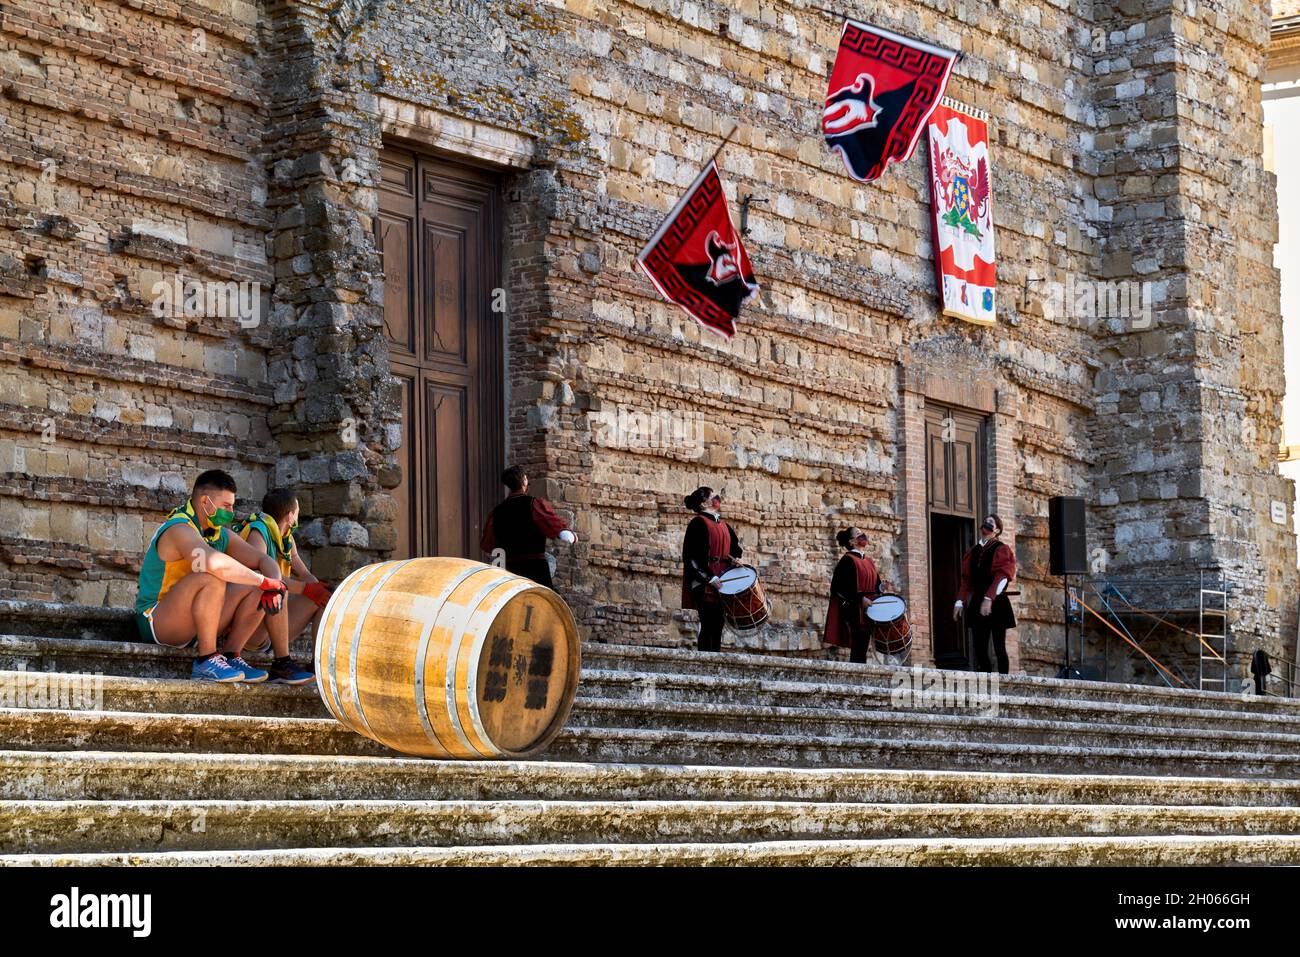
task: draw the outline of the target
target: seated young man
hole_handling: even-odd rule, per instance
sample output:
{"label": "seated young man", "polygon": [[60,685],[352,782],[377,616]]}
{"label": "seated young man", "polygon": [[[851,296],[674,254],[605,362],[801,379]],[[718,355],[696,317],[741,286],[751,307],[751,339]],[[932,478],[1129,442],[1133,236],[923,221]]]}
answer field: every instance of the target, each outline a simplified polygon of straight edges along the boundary
{"label": "seated young man", "polygon": [[288,591],[286,614],[266,618],[251,637],[251,648],[264,651],[269,643],[275,658],[270,668],[270,681],[291,684],[306,684],[315,680],[315,675],[295,665],[289,653],[289,644],[310,622],[315,636],[331,592],[311,574],[300,554],[294,538],[300,512],[298,500],[292,489],[278,489],[267,492],[262,501],[262,511],[252,515],[238,526],[238,534],[250,545],[265,552],[276,562]]}
{"label": "seated young man", "polygon": [[[189,501],[169,514],[152,537],[142,563],[136,607],[137,625],[142,636],[168,646],[187,646],[197,641],[197,653],[191,677],[203,681],[256,683],[267,679],[267,672],[252,667],[239,656],[245,644],[267,615],[278,614],[286,594],[277,564],[263,551],[257,550],[229,532],[237,492],[235,480],[223,470],[209,470],[197,477]],[[218,649],[219,637],[224,641],[224,652]]]}

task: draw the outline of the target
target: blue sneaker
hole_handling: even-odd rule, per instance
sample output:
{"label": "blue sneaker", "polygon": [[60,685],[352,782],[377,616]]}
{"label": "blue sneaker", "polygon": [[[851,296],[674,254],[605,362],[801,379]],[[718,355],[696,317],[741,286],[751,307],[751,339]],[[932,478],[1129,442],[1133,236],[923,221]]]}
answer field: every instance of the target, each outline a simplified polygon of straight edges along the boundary
{"label": "blue sneaker", "polygon": [[259,683],[268,679],[268,672],[254,667],[250,665],[239,655],[233,655],[228,658],[229,664],[233,667],[243,672],[242,683]]}
{"label": "blue sneaker", "polygon": [[282,664],[272,663],[270,670],[270,683],[282,683],[290,685],[304,685],[315,681],[315,674],[299,668],[291,659]]}
{"label": "blue sneaker", "polygon": [[195,660],[192,666],[192,680],[199,681],[225,683],[238,682],[244,680],[244,672],[240,669],[232,666],[223,655],[217,655],[211,658]]}

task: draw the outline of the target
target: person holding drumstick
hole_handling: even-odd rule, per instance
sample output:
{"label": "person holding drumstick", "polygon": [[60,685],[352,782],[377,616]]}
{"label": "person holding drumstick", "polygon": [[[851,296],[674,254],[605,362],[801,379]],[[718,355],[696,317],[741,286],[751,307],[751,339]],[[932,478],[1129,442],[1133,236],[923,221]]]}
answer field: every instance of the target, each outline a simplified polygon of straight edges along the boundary
{"label": "person holding drumstick", "polygon": [[700,651],[720,651],[724,617],[724,609],[718,592],[719,576],[729,568],[737,564],[742,552],[736,533],[721,517],[722,495],[703,485],[684,498],[684,505],[697,514],[687,525],[683,543],[683,573],[682,608],[696,608],[701,619],[697,646]]}
{"label": "person holding drumstick", "polygon": [[1016,626],[1016,621],[1006,589],[1016,576],[1016,558],[1012,548],[999,540],[1003,527],[1000,516],[990,513],[981,524],[979,541],[963,556],[959,592],[953,613],[954,621],[960,622],[965,604],[975,599],[979,604],[966,618],[973,635],[976,670],[988,672],[993,671],[989,651],[991,637],[999,673],[1008,674],[1009,665],[1005,642],[1007,630]]}
{"label": "person holding drumstick", "polygon": [[839,531],[836,538],[838,544],[846,550],[836,566],[832,578],[824,641],[832,645],[850,648],[850,662],[865,663],[870,634],[866,611],[880,591],[888,588],[888,583],[881,583],[875,562],[865,554],[870,542],[865,532],[856,526]]}
{"label": "person holding drumstick", "polygon": [[483,552],[491,554],[499,548],[504,552],[506,570],[534,581],[549,588],[555,588],[546,551],[547,539],[557,539],[571,545],[576,542],[576,535],[568,528],[568,522],[557,513],[546,499],[529,495],[529,476],[521,466],[516,465],[504,470],[500,480],[509,490],[509,494],[488,516],[481,538],[480,546]]}

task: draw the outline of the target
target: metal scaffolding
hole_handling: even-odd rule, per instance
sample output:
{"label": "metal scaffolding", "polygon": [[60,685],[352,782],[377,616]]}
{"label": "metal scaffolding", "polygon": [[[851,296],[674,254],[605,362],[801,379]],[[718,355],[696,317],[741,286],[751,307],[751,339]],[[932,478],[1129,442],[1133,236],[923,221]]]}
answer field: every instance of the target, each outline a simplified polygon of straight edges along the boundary
{"label": "metal scaffolding", "polygon": [[[1140,659],[1167,686],[1229,692],[1228,653],[1230,642],[1230,584],[1221,572],[1205,570],[1195,576],[1173,577],[1114,578],[1105,576],[1080,579],[1067,585],[1067,599],[1081,608],[1079,619],[1083,635],[1090,619],[1100,628],[1104,639],[1104,681],[1109,679],[1112,640],[1128,646],[1128,656]],[[1198,671],[1193,678],[1176,661],[1162,662],[1151,651],[1170,651],[1169,641],[1194,642]]]}

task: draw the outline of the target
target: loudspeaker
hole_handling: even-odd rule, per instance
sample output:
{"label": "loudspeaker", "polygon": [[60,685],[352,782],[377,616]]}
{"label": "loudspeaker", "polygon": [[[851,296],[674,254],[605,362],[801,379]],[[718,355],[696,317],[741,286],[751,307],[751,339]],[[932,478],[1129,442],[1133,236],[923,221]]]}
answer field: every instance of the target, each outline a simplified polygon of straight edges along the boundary
{"label": "loudspeaker", "polygon": [[1088,573],[1084,501],[1083,497],[1057,496],[1049,500],[1050,551],[1050,574],[1054,576],[1068,574],[1084,574]]}

